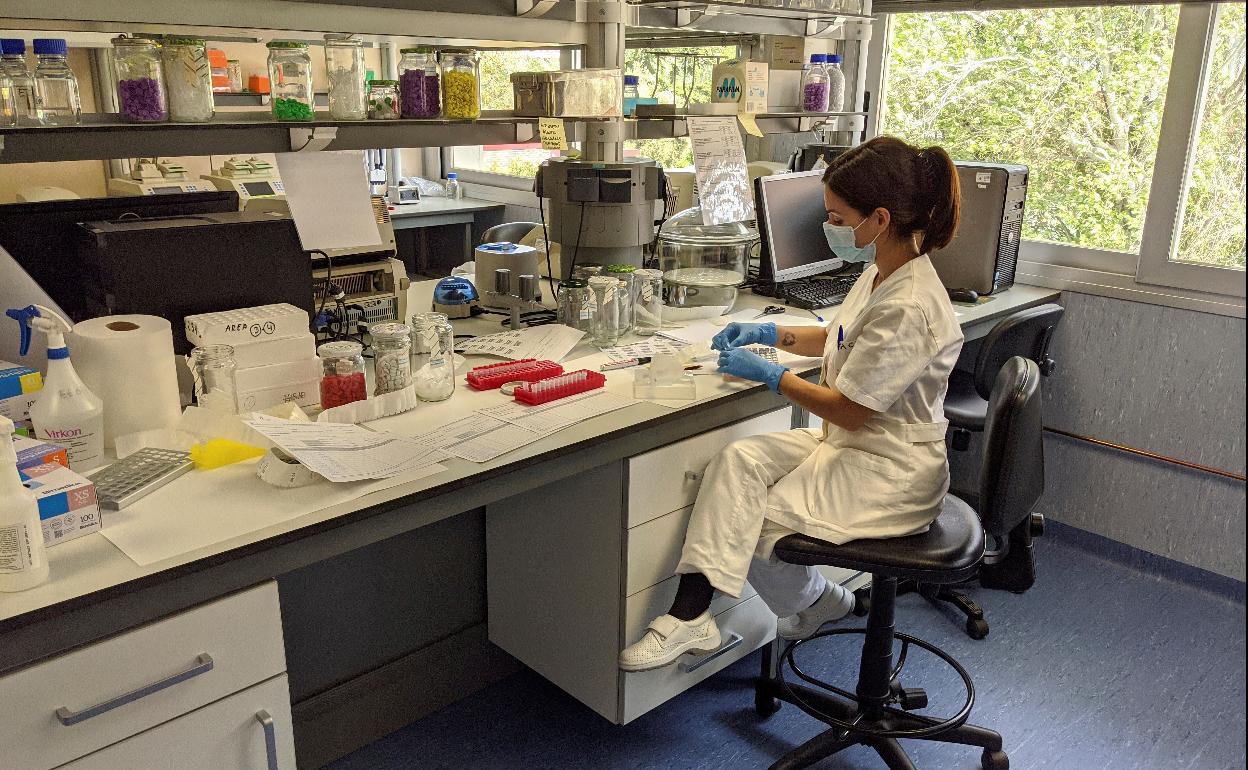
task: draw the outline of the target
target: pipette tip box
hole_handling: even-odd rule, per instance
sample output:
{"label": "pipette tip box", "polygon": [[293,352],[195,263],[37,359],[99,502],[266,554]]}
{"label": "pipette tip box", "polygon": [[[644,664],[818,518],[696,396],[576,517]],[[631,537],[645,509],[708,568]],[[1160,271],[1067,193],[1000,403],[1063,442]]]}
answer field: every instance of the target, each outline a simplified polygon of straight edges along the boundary
{"label": "pipette tip box", "polygon": [[306,311],[286,303],[275,304],[187,316],[185,320],[186,337],[193,345],[200,346],[212,344],[244,344],[266,339],[293,336],[309,332],[309,317]]}
{"label": "pipette tip box", "polygon": [[585,369],[581,369],[518,386],[514,393],[514,401],[532,405],[537,405],[591,390],[603,387],[607,378],[601,373]]}
{"label": "pipette tip box", "polygon": [[558,375],[563,372],[563,366],[550,360],[521,359],[514,361],[478,366],[469,371],[466,377],[467,384],[475,390],[488,390],[498,388],[507,383],[521,381],[532,382]]}
{"label": "pipette tip box", "polygon": [[98,531],[101,527],[101,518],[94,484],[88,479],[56,463],[46,463],[27,468],[19,472],[23,485],[32,491],[36,497],[45,545],[49,547]]}

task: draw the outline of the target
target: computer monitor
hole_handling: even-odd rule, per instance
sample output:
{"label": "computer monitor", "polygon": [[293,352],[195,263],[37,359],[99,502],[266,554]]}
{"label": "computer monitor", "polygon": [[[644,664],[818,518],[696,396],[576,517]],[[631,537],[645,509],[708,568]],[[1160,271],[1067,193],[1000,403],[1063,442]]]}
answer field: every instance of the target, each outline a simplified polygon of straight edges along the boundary
{"label": "computer monitor", "polygon": [[83,231],[78,223],[127,219],[145,219],[238,211],[238,195],[232,191],[201,192],[143,196],[128,196],[19,203],[0,205],[0,243],[32,279],[76,322],[90,317],[83,285],[83,264],[78,252],[82,245]]}
{"label": "computer monitor", "polygon": [[836,270],[844,266],[844,261],[832,255],[821,226],[827,220],[820,170],[759,177],[756,181],[757,222],[761,238],[760,283],[780,283]]}

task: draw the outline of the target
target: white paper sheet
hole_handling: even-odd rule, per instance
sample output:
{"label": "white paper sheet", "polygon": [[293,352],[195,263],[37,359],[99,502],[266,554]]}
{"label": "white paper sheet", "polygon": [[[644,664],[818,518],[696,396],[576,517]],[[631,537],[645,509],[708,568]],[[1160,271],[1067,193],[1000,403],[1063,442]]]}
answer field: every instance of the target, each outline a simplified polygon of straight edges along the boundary
{"label": "white paper sheet", "polygon": [[727,316],[721,316],[714,319],[708,319],[690,321],[679,327],[662,330],[656,335],[667,339],[683,341],[689,343],[708,342],[731,322],[746,323],[754,322],[763,323],[766,319],[755,319],[759,312],[752,310],[742,310]]}
{"label": "white paper sheet", "polygon": [[612,361],[618,361],[635,358],[666,354],[673,355],[679,354],[681,350],[688,347],[690,343],[681,339],[676,339],[660,336],[654,336],[642,341],[629,344],[606,348],[601,351]]}
{"label": "white paper sheet", "polygon": [[704,224],[710,225],[749,220],[755,217],[752,188],[749,182],[745,152],[736,116],[692,117],[687,118],[688,132],[694,156],[695,172]]}
{"label": "white paper sheet", "polygon": [[474,413],[415,437],[419,443],[441,449],[451,455],[474,462],[486,462],[542,438],[544,434],[520,427],[491,416]]}
{"label": "white paper sheet", "polygon": [[254,413],[245,420],[250,426],[297,459],[311,470],[334,482],[345,482],[387,478],[432,464],[444,459],[444,453],[436,447],[399,435],[374,431],[356,425],[325,423],[295,423]]}
{"label": "white paper sheet", "polygon": [[381,239],[372,205],[364,157],[362,151],[281,153],[276,158],[286,197],[302,245],[305,250],[352,248],[370,246],[381,247]]}
{"label": "white paper sheet", "polygon": [[559,324],[546,324],[541,326],[477,337],[461,344],[459,350],[463,354],[490,355],[515,360],[530,358],[560,361],[570,352],[585,335],[583,331]]}
{"label": "white paper sheet", "polygon": [[635,404],[636,400],[602,389],[577,394],[541,405],[529,405],[515,402],[478,410],[478,414],[487,415],[542,434],[547,434],[603,414]]}

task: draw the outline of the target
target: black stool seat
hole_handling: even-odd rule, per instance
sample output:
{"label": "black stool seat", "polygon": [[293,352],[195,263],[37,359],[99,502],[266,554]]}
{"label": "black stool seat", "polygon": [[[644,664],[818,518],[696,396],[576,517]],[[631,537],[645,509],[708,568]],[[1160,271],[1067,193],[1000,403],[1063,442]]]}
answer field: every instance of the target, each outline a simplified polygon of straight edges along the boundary
{"label": "black stool seat", "polygon": [[797,534],[788,536],[778,541],[775,547],[775,555],[783,561],[801,565],[829,565],[928,583],[956,583],[967,579],[975,573],[984,554],[985,538],[979,517],[967,503],[952,495],[946,495],[939,515],[926,533],[890,539],[861,539],[838,545]]}
{"label": "black stool seat", "polygon": [[951,374],[948,390],[944,404],[945,415],[953,427],[982,433],[985,427],[989,402],[980,396],[976,388],[975,377],[973,373],[955,369]]}

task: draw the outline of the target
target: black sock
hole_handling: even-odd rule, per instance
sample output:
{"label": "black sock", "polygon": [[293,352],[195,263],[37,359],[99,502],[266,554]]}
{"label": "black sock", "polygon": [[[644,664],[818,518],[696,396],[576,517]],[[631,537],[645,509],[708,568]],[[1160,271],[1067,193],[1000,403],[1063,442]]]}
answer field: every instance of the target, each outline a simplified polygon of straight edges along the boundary
{"label": "black sock", "polygon": [[681,574],[677,592],[671,608],[668,613],[682,621],[690,621],[707,611],[710,606],[714,590],[706,577],[700,573],[686,573]]}

